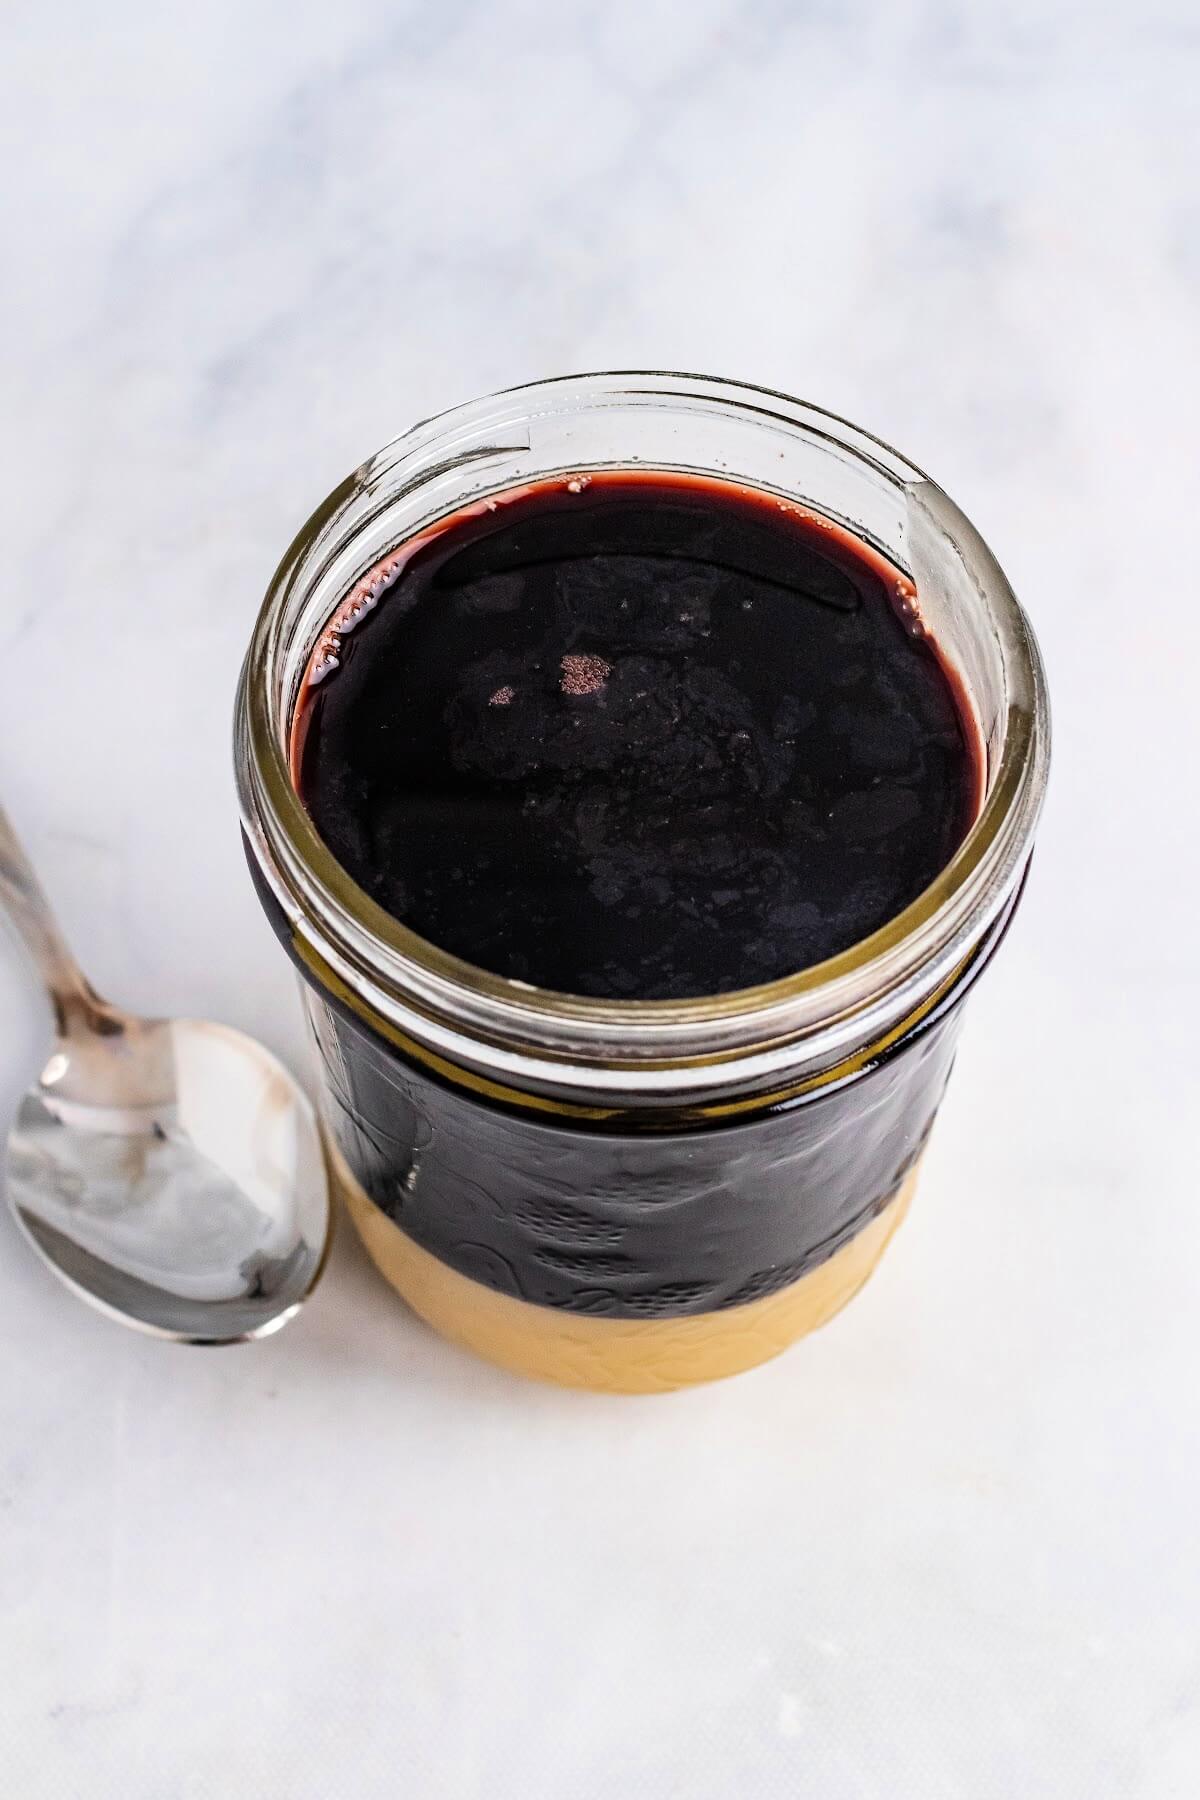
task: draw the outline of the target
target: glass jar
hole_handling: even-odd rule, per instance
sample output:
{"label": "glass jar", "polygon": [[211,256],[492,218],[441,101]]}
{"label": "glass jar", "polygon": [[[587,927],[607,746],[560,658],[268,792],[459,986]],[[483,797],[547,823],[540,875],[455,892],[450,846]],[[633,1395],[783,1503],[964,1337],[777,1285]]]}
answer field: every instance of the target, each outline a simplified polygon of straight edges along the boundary
{"label": "glass jar", "polygon": [[[619,1391],[656,1391],[731,1373],[766,1359],[837,1311],[869,1275],[906,1210],[948,1073],[966,994],[997,946],[1018,901],[1046,782],[1050,732],[1043,672],[1030,627],[989,549],[944,492],[894,451],[850,423],[783,395],[721,380],[662,373],[604,373],[536,383],[469,404],[419,424],[356,470],[317,510],[290,547],[271,584],[244,665],[236,707],[236,764],[247,856],[263,905],[299,972],[321,1064],[323,1125],[334,1179],[368,1250],[387,1279],[437,1330],[499,1364],[545,1379]],[[490,494],[552,475],[630,467],[708,474],[780,495],[851,530],[915,581],[921,618],[972,700],[986,752],[986,795],[972,831],[933,884],[878,932],[824,963],[768,985],[688,1000],[599,1000],[533,988],[468,965],[407,930],[352,881],[318,837],[289,776],[289,731],[308,658],[329,619],[360,576],[426,525]]]}

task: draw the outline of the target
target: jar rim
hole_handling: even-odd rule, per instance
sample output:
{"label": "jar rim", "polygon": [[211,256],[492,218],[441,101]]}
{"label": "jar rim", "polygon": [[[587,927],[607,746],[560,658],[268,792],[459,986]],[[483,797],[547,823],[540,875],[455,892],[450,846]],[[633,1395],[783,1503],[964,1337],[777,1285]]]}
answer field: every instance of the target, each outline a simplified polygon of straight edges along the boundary
{"label": "jar rim", "polygon": [[[1032,628],[995,558],[960,510],[926,474],[880,439],[834,413],[766,387],[688,373],[630,370],[590,372],[523,384],[426,418],[390,443],[330,493],[302,527],[276,570],[258,615],[242,671],[235,714],[236,762],[243,825],[264,874],[292,923],[316,954],[376,1012],[433,1046],[530,1080],[577,1065],[602,1085],[635,1076],[648,1089],[688,1085],[688,1073],[734,1063],[743,1079],[824,1056],[827,1061],[900,1017],[958,969],[1010,896],[1027,862],[1049,772],[1049,710],[1043,666]],[[598,999],[537,987],[478,968],[419,936],[379,906],[337,861],[319,836],[293,784],[286,746],[294,695],[280,708],[272,696],[283,650],[284,603],[327,546],[345,512],[411,468],[425,479],[486,455],[487,434],[555,413],[603,405],[667,403],[673,398],[702,409],[748,414],[806,437],[825,437],[895,487],[945,535],[981,602],[1005,668],[1008,691],[1003,743],[977,817],[957,851],[926,889],[874,933],[826,960],[768,983],[687,999]]]}

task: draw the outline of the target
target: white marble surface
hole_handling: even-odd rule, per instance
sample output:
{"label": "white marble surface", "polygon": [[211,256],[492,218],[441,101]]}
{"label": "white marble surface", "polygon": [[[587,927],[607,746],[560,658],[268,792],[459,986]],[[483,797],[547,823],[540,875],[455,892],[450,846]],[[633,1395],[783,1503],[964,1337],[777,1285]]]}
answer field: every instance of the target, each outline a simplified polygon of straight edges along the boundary
{"label": "white marble surface", "polygon": [[[936,472],[994,543],[1041,631],[1056,700],[1057,762],[1032,888],[1002,963],[978,994],[917,1210],[869,1293],[827,1331],[774,1366],[720,1388],[647,1403],[579,1398],[520,1385],[439,1345],[395,1306],[345,1232],[323,1287],[292,1329],[253,1350],[203,1356],[135,1339],[76,1306],[0,1221],[0,1738],[4,1791],[25,1800],[257,1800],[813,1796],[820,1800],[1161,1800],[1200,1792],[1200,1221],[1197,1144],[1196,571],[1200,27],[1190,0],[789,4],[787,0],[612,0],[599,9],[496,0],[213,0],[199,7],[8,0],[0,104],[4,283],[0,786],[98,983],[133,1006],[223,1016],[300,1060],[299,1007],[240,864],[227,745],[232,686],[253,613],[273,561],[310,505],[364,453],[425,412],[514,380],[586,366],[691,366],[789,388],[862,420]],[[40,1022],[19,963],[3,960],[5,1099],[33,1065]]]}

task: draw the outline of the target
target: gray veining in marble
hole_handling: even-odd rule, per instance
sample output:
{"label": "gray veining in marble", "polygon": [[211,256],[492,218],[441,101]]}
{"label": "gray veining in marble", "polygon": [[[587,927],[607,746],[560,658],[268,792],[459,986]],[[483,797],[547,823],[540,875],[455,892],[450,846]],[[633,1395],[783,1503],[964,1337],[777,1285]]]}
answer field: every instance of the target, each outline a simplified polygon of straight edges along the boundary
{"label": "gray veining in marble", "polygon": [[[804,394],[879,431],[940,477],[996,547],[1042,634],[1056,706],[1057,763],[1031,890],[1002,966],[978,994],[916,1212],[865,1298],[797,1353],[734,1384],[648,1405],[522,1388],[438,1344],[394,1306],[344,1232],[326,1282],[295,1328],[247,1353],[199,1358],[130,1339],[74,1307],[0,1221],[0,1727],[6,1790],[27,1800],[282,1800],[687,1795],[689,1800],[1172,1800],[1200,1789],[1200,1226],[1195,1125],[1200,853],[1190,778],[1200,640],[1193,549],[1200,402],[1200,18],[1187,0],[923,0],[616,0],[598,9],[512,0],[219,0],[191,8],[8,1],[0,89],[3,422],[0,783],[88,969],[133,1008],[224,1017],[300,1060],[300,1009],[240,865],[228,744],[233,682],[259,594],[298,521],[360,457],[416,417],[506,382],[580,367],[662,365],[732,374]],[[40,1019],[15,957],[4,957],[0,1086],[15,1094],[35,1058]]]}

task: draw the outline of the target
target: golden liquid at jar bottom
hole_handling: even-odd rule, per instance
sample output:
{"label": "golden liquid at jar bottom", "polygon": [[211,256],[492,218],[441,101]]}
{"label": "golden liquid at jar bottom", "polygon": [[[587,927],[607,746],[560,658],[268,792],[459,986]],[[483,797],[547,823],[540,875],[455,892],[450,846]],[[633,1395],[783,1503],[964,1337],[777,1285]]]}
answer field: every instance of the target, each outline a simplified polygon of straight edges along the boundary
{"label": "golden liquid at jar bottom", "polygon": [[867,1281],[906,1214],[919,1172],[913,1167],[889,1201],[854,1237],[786,1287],[757,1300],[708,1312],[653,1319],[591,1317],[542,1306],[502,1293],[458,1272],[418,1245],[370,1200],[327,1133],[326,1146],[333,1178],[364,1246],[386,1280],[421,1318],[440,1334],[490,1362],[528,1377],[572,1387],[619,1393],[664,1392],[737,1374],[771,1359],[839,1312]]}

